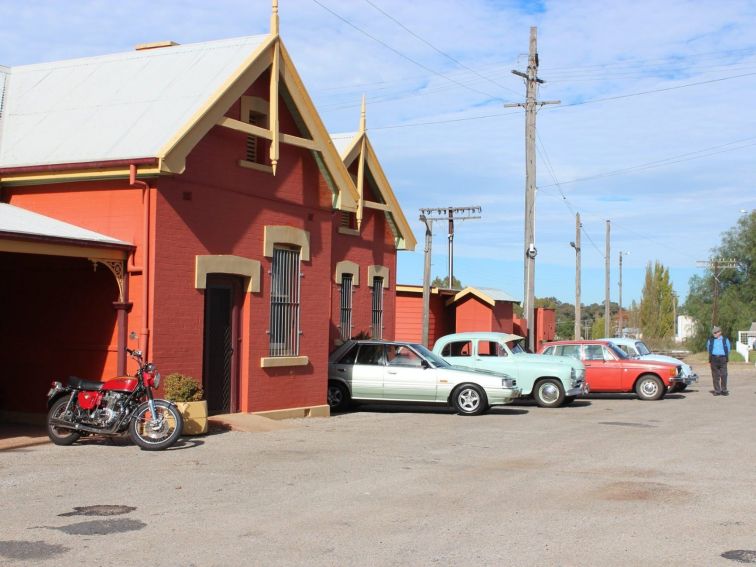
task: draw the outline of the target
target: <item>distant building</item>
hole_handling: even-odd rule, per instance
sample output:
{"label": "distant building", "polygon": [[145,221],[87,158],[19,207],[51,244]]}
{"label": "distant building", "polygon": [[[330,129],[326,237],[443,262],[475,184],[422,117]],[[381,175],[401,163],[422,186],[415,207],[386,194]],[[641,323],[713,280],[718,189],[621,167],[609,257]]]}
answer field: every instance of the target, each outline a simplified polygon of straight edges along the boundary
{"label": "distant building", "polygon": [[685,315],[681,315],[677,317],[676,328],[675,341],[679,343],[683,342],[693,337],[695,334],[696,321],[692,317]]}

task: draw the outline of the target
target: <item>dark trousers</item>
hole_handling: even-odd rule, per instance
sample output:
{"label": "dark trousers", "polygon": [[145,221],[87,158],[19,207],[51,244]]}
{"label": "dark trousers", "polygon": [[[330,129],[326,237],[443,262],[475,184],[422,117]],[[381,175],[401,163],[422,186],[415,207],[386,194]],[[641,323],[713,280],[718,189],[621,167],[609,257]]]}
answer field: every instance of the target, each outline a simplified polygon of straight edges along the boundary
{"label": "dark trousers", "polygon": [[712,356],[711,359],[710,364],[713,382],[713,387],[715,392],[722,392],[727,391],[727,365],[728,361],[726,356]]}

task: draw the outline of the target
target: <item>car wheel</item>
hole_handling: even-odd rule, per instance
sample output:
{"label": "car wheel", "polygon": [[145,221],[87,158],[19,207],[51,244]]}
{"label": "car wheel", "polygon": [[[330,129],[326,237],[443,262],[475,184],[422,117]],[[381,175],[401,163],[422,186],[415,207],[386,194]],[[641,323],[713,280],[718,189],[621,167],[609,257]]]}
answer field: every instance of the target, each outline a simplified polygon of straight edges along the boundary
{"label": "car wheel", "polygon": [[334,382],[329,382],[328,386],[327,397],[329,406],[332,411],[342,411],[348,408],[350,401],[350,395],[346,386],[342,383],[333,381]]}
{"label": "car wheel", "polygon": [[563,405],[568,405],[574,402],[576,398],[576,396],[565,396],[563,403]]}
{"label": "car wheel", "polygon": [[552,408],[561,406],[565,399],[565,395],[560,380],[546,379],[538,382],[533,393],[535,400],[540,407]]}
{"label": "car wheel", "polygon": [[479,415],[488,409],[488,404],[486,395],[482,388],[473,384],[465,384],[457,388],[452,395],[452,404],[455,410],[461,415]]}
{"label": "car wheel", "polygon": [[658,400],[664,395],[665,389],[661,380],[656,376],[647,374],[640,377],[637,382],[635,388],[636,393],[641,400]]}

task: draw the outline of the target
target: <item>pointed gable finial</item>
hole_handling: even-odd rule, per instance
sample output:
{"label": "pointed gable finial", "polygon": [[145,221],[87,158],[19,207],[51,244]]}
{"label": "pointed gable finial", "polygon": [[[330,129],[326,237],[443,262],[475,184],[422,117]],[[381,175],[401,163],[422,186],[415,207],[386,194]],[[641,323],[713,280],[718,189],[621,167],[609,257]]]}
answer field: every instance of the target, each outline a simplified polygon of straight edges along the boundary
{"label": "pointed gable finial", "polygon": [[366,98],[363,93],[362,100],[361,109],[360,128],[360,132],[363,133],[366,131]]}
{"label": "pointed gable finial", "polygon": [[279,35],[279,21],[278,4],[278,0],[272,0],[271,28],[270,32],[272,36],[273,35]]}

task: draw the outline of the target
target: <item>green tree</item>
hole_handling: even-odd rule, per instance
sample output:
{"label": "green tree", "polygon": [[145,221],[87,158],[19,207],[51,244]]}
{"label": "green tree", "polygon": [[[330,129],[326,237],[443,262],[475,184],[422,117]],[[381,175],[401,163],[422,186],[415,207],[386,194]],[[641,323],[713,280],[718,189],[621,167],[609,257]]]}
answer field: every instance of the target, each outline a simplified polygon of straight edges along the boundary
{"label": "green tree", "polygon": [[667,338],[674,336],[675,324],[674,317],[675,313],[674,294],[668,271],[660,262],[656,261],[652,267],[650,261],[647,265],[640,307],[640,325],[644,338]]}
{"label": "green tree", "polygon": [[[448,276],[444,277],[436,276],[432,281],[430,285],[433,287],[444,288],[446,290],[448,282]],[[460,290],[464,288],[464,286],[460,280],[453,276],[452,277],[452,289]]]}
{"label": "green tree", "polygon": [[592,325],[591,330],[591,338],[596,339],[604,337],[605,333],[605,318],[602,316],[595,319]]}
{"label": "green tree", "polygon": [[706,338],[709,334],[713,322],[723,328],[723,333],[733,341],[737,339],[737,331],[749,329],[756,311],[756,225],[756,210],[741,216],[736,225],[723,234],[720,246],[712,250],[712,258],[733,259],[737,262],[735,268],[721,270],[718,276],[719,283],[718,312],[717,320],[713,321],[713,292],[716,281],[711,268],[702,276],[693,276],[690,281],[689,292],[683,307],[683,312],[697,320],[696,333],[691,346],[697,350],[703,350]]}

